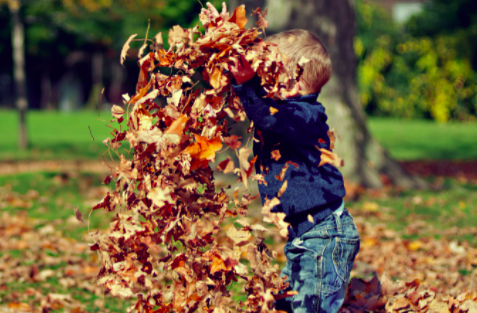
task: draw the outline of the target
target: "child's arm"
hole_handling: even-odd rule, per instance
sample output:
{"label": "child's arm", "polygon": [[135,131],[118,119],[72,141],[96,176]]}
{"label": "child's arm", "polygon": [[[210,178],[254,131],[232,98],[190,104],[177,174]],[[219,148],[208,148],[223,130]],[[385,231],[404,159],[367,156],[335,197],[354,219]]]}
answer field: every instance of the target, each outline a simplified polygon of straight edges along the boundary
{"label": "child's arm", "polygon": [[255,126],[260,130],[266,133],[278,135],[285,140],[297,143],[312,145],[317,145],[320,138],[328,142],[329,140],[327,133],[328,129],[326,122],[326,114],[319,114],[325,112],[320,104],[308,104],[302,105],[298,102],[284,105],[278,105],[273,99],[267,98],[263,98],[264,93],[261,89],[260,79],[256,76],[254,79],[241,85],[233,85],[234,90],[240,98],[249,119],[253,121]]}

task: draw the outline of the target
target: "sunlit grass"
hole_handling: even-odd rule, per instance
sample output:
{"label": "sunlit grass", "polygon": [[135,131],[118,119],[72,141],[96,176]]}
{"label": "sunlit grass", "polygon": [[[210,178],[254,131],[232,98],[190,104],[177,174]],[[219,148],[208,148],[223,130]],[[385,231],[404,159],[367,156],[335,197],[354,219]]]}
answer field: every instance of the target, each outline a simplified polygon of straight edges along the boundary
{"label": "sunlit grass", "polygon": [[[0,143],[0,160],[65,159],[100,159],[107,148],[100,142],[108,136],[111,129],[106,126],[111,118],[110,112],[102,111],[99,118],[97,111],[56,112],[52,111],[30,111],[27,118],[30,147],[27,151],[19,151],[17,147],[18,137],[18,117],[15,111],[0,110],[0,132],[2,139]],[[466,160],[477,158],[477,149],[475,145],[475,138],[477,138],[477,123],[458,123],[454,122],[442,124],[426,120],[410,120],[390,118],[372,118],[368,118],[370,130],[377,140],[387,149],[393,157],[402,160],[430,159],[434,160],[441,159]]]}
{"label": "sunlit grass", "polygon": [[477,123],[466,123],[450,122],[446,124],[440,124],[432,121],[424,120],[411,120],[387,118],[368,118],[370,130],[374,136],[390,153],[395,158],[399,160],[468,160],[477,159],[477,145],[475,144],[477,136]]}

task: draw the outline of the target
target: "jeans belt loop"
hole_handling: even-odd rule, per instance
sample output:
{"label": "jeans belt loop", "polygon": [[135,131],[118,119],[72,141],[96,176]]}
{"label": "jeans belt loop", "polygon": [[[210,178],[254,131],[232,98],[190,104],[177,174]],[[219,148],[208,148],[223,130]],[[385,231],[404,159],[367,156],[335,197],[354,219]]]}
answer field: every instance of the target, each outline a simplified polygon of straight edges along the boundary
{"label": "jeans belt loop", "polygon": [[336,223],[338,233],[340,234],[343,232],[342,227],[342,225],[340,219],[342,212],[343,214],[344,206],[344,201],[343,201],[340,207],[332,213],[334,215]]}
{"label": "jeans belt loop", "polygon": [[303,239],[302,241],[300,237],[297,237],[299,238],[295,238],[293,241],[293,244],[297,245],[301,245],[299,244],[303,243]]}

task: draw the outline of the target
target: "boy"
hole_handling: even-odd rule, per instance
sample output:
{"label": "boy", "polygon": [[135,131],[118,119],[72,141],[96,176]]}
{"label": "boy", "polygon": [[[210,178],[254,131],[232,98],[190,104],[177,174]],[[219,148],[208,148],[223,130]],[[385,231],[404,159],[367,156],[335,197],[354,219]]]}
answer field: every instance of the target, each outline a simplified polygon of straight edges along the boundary
{"label": "boy", "polygon": [[[276,198],[279,189],[287,179],[289,185],[280,198],[280,205],[273,208],[271,212],[284,212],[286,216],[285,221],[290,223],[288,240],[284,250],[287,260],[286,266],[280,275],[288,277],[289,290],[299,291],[297,295],[277,301],[277,309],[289,312],[337,312],[342,305],[354,259],[359,250],[359,237],[353,218],[344,206],[343,198],[345,191],[342,175],[338,169],[329,164],[319,166],[321,153],[316,147],[330,150],[330,139],[327,133],[329,129],[324,107],[317,100],[321,88],[327,83],[331,75],[331,61],[325,48],[315,36],[304,30],[290,30],[266,38],[266,41],[276,44],[281,52],[289,57],[290,71],[302,56],[310,60],[304,67],[303,74],[294,89],[286,95],[286,99],[277,101],[262,97],[266,94],[249,63],[244,58],[230,69],[237,83],[233,87],[234,91],[240,98],[249,119],[253,121],[256,129],[255,137],[260,138],[260,142],[254,142],[253,152],[257,157],[256,172],[263,175],[268,185],[260,184],[259,189],[262,200]],[[282,182],[276,178],[288,161],[296,163],[299,167],[289,166]],[[208,13],[215,17],[219,15],[216,9],[208,3]],[[270,106],[279,110],[273,114],[270,111]],[[224,4],[222,15],[227,14]]]}

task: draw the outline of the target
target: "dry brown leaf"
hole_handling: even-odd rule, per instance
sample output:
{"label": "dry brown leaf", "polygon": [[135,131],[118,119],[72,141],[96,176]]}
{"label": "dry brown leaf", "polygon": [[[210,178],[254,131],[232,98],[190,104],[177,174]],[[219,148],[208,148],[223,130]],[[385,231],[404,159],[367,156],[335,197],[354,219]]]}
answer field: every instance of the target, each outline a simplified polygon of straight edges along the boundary
{"label": "dry brown leaf", "polygon": [[279,175],[276,175],[275,178],[280,181],[283,181],[285,174],[289,166],[289,165],[287,162],[283,167]]}
{"label": "dry brown leaf", "polygon": [[286,190],[288,185],[288,181],[286,179],[280,188],[279,188],[278,192],[277,197],[281,197],[284,193]]}
{"label": "dry brown leaf", "polygon": [[233,224],[228,228],[227,232],[227,236],[232,239],[235,243],[235,244],[239,244],[243,242],[248,240],[251,236],[250,232],[248,231],[237,230],[234,226]]}
{"label": "dry brown leaf", "polygon": [[82,213],[79,211],[78,207],[75,207],[74,210],[76,219],[81,222],[84,223],[84,221],[82,217]]}
{"label": "dry brown leaf", "polygon": [[319,167],[326,164],[330,164],[336,167],[337,168],[344,166],[344,163],[342,159],[338,157],[338,155],[326,149],[316,147],[321,153],[321,158],[320,162]]}
{"label": "dry brown leaf", "polygon": [[280,151],[277,149],[278,150],[273,150],[271,153],[271,158],[275,160],[276,161],[278,161],[281,157]]}
{"label": "dry brown leaf", "polygon": [[248,180],[247,171],[248,171],[250,167],[250,163],[248,160],[248,158],[252,150],[248,148],[240,148],[239,151],[239,163],[242,180],[246,189],[248,189]]}
{"label": "dry brown leaf", "polygon": [[138,54],[138,58],[141,59],[145,50],[147,47],[147,43],[144,43],[140,48]]}
{"label": "dry brown leaf", "polygon": [[137,34],[134,34],[130,36],[123,46],[123,47],[120,54],[120,64],[123,65],[125,58],[126,60],[127,53],[130,47],[129,45],[133,38],[137,36]]}
{"label": "dry brown leaf", "polygon": [[235,9],[232,16],[228,21],[236,24],[242,29],[244,28],[248,21],[246,17],[245,5],[241,5]]}
{"label": "dry brown leaf", "polygon": [[121,118],[125,112],[123,108],[117,105],[113,105],[111,109],[112,116],[115,118]]}
{"label": "dry brown leaf", "polygon": [[334,129],[332,129],[327,132],[330,139],[330,150],[334,150],[334,145],[336,137],[335,136]]}
{"label": "dry brown leaf", "polygon": [[163,43],[163,41],[162,32],[160,32],[156,34],[154,38],[154,39],[156,43],[157,44],[162,45]]}

